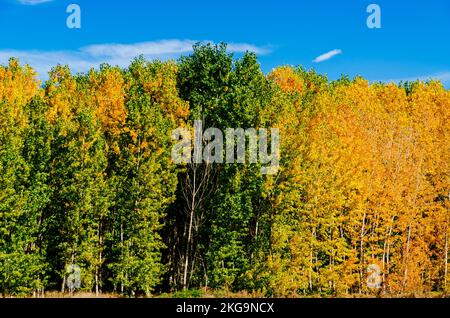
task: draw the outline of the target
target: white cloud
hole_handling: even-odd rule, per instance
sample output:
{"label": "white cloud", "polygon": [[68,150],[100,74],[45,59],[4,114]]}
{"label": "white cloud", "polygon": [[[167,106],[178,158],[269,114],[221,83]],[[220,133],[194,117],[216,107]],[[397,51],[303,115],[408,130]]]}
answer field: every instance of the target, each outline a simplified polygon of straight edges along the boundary
{"label": "white cloud", "polygon": [[419,81],[438,80],[442,82],[445,86],[449,86],[450,84],[450,71],[446,71],[444,72],[437,73],[426,75],[422,75],[414,77],[394,78],[385,80],[381,80],[381,82],[393,82],[397,83],[402,82],[411,82],[419,80]]}
{"label": "white cloud", "polygon": [[[146,42],[131,44],[104,44],[92,45],[82,48],[81,51],[96,57],[102,56],[109,57],[127,58],[128,59],[135,57],[137,52],[144,55],[149,56],[172,55],[178,55],[192,51],[192,46],[199,41],[189,40],[181,40],[174,39],[170,40],[165,40]],[[258,47],[254,45],[246,43],[230,43],[226,45],[229,52],[242,53],[248,51],[262,55],[267,54],[270,52],[268,48]],[[213,43],[213,41],[201,41],[204,43]]]}
{"label": "white cloud", "polygon": [[[118,44],[114,43],[106,44],[96,44],[83,47],[76,50],[54,51],[30,50],[32,51],[8,50],[0,50],[0,63],[5,65],[10,57],[15,57],[19,59],[21,63],[26,63],[33,67],[39,74],[41,78],[45,79],[49,70],[57,64],[69,65],[73,72],[85,72],[92,68],[98,67],[102,63],[106,63],[123,67],[127,66],[133,58],[142,54],[148,59],[158,59],[165,60],[179,57],[180,55],[192,52],[192,46],[199,41],[189,40],[182,40],[173,39],[166,40],[143,42],[131,44]],[[247,51],[251,51],[260,54],[269,54],[269,49],[245,43],[230,43],[228,46],[228,52],[241,53]]]}
{"label": "white cloud", "polygon": [[313,60],[313,62],[318,63],[328,60],[337,55],[342,54],[342,50],[338,49],[335,49],[320,55]]}
{"label": "white cloud", "polygon": [[52,0],[17,0],[20,4],[27,5],[35,5],[39,4],[54,1]]}
{"label": "white cloud", "polygon": [[396,79],[389,80],[392,81],[397,82],[404,81],[402,82],[411,81],[417,81],[415,80],[424,81],[431,80],[431,79],[444,81],[446,80],[450,80],[450,72],[445,72],[441,73],[427,75],[423,75],[415,77],[408,77]]}
{"label": "white cloud", "polygon": [[192,51],[192,46],[197,42],[190,40],[162,40],[160,41],[144,42],[132,44],[100,44],[87,46],[80,49],[80,51],[84,52],[94,57],[107,57],[124,58],[129,59],[134,57],[138,54],[142,54],[148,56],[155,56],[186,53]]}
{"label": "white cloud", "polygon": [[255,53],[259,55],[266,55],[270,53],[271,49],[268,47],[258,47],[250,44],[242,43],[229,43],[227,47],[229,51],[234,52],[245,52],[247,51]]}
{"label": "white cloud", "polygon": [[19,59],[21,63],[26,63],[33,67],[39,74],[41,78],[46,78],[47,72],[57,64],[69,65],[74,72],[79,72],[86,71],[93,67],[97,66],[97,63],[84,56],[78,52],[64,51],[28,51],[6,50],[2,50],[0,53],[0,63],[5,64],[11,56]]}

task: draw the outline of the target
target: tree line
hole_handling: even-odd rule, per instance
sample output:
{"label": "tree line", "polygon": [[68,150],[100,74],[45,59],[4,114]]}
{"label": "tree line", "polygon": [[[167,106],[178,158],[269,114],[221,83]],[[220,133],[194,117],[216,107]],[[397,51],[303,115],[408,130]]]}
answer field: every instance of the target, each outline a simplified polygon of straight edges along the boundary
{"label": "tree line", "polygon": [[[159,62],[136,58],[126,69],[105,65],[82,74],[72,74],[68,66],[56,66],[49,74],[49,79],[41,84],[32,68],[12,58],[7,66],[0,66],[0,294],[24,296],[54,290],[67,291],[68,267],[75,264],[80,267],[81,291],[135,296],[197,288],[250,292],[270,296],[427,293],[448,291],[450,287],[448,269],[450,192],[450,92],[436,81],[395,84],[370,83],[362,78],[329,81],[326,76],[299,67],[281,66],[264,75],[255,54],[247,53],[238,59],[227,53],[226,44],[194,45],[193,53],[176,61]],[[211,164],[206,162],[177,165],[172,161],[172,130],[181,127],[191,129],[195,120],[202,120],[203,127],[232,128],[278,128],[280,132],[280,166],[275,175],[263,175],[258,163]],[[368,283],[373,277],[380,282],[375,288]]]}

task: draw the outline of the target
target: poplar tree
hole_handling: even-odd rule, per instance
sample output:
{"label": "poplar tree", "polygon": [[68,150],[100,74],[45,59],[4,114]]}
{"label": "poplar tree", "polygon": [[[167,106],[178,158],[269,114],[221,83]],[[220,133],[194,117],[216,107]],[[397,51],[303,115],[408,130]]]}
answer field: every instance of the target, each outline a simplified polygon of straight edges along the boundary
{"label": "poplar tree", "polygon": [[58,66],[50,74],[50,78],[45,87],[49,106],[47,113],[47,119],[53,128],[51,168],[49,181],[52,192],[51,204],[47,210],[46,223],[47,254],[53,266],[53,281],[60,281],[61,290],[65,291],[68,268],[75,265],[81,267],[81,288],[90,291],[99,289],[98,273],[101,266],[101,260],[98,256],[102,249],[99,231],[102,218],[107,212],[108,206],[107,186],[104,176],[104,172],[106,168],[105,143],[102,133],[100,124],[95,115],[95,106],[89,101],[88,90],[88,79],[85,75],[73,76],[67,67]]}
{"label": "poplar tree", "polygon": [[32,174],[33,168],[27,161],[27,149],[30,149],[25,139],[34,128],[34,123],[29,124],[27,104],[34,98],[38,98],[39,93],[39,84],[35,77],[34,71],[28,66],[20,66],[18,60],[10,59],[8,66],[0,66],[0,226],[0,292],[8,294],[28,294],[42,289],[45,282],[44,277],[44,262],[39,244],[39,237],[41,213],[39,199],[41,199],[40,194],[46,190],[32,183],[36,180]]}
{"label": "poplar tree", "polygon": [[127,114],[125,131],[120,140],[120,153],[114,168],[118,187],[112,212],[111,258],[109,266],[112,272],[112,282],[118,291],[129,294],[143,293],[149,295],[160,281],[165,268],[161,262],[161,251],[164,246],[159,232],[168,205],[173,202],[177,181],[177,168],[170,159],[172,143],[171,136],[172,130],[180,126],[187,115],[186,105],[177,97],[176,82],[177,66],[172,62],[148,62],[138,57],[130,66],[125,75],[127,88],[126,103]]}

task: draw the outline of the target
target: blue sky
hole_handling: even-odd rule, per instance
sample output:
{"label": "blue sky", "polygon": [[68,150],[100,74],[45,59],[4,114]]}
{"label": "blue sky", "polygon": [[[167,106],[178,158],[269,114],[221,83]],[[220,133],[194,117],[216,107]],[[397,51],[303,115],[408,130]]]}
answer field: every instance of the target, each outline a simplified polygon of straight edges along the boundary
{"label": "blue sky", "polygon": [[[215,1],[191,0],[178,1],[156,0],[109,0],[0,0],[0,63],[4,64],[10,56],[16,56],[38,69],[43,79],[46,71],[57,63],[69,64],[74,71],[84,71],[103,62],[125,66],[132,57],[143,53],[149,58],[176,58],[181,54],[189,54],[192,44],[197,41],[228,42],[231,50],[238,55],[248,49],[258,52],[262,68],[266,72],[279,65],[302,65],[307,69],[312,67],[334,80],[344,73],[351,76],[360,75],[370,80],[392,81],[434,78],[440,79],[450,88],[450,0],[415,1],[411,0],[358,0],[326,1],[278,0],[274,1],[240,0]],[[66,7],[73,2],[81,7],[81,29],[69,29],[66,25]],[[370,3],[377,3],[381,9],[381,29],[369,29],[366,24],[367,14],[366,9]],[[322,59],[316,57],[331,52]]]}

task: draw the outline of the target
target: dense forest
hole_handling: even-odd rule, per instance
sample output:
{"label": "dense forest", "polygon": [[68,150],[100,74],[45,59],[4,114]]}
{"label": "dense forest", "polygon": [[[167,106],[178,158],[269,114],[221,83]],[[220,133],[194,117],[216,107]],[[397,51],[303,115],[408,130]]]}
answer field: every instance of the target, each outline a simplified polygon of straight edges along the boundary
{"label": "dense forest", "polygon": [[[192,289],[223,290],[268,296],[351,295],[394,295],[435,292],[444,294],[450,290],[448,267],[450,219],[450,91],[435,81],[394,84],[370,83],[362,78],[329,81],[327,77],[299,67],[281,66],[264,75],[255,54],[247,53],[237,58],[227,53],[226,45],[195,45],[192,54],[175,61],[149,61],[137,57],[126,69],[107,65],[83,74],[72,74],[68,66],[56,66],[42,84],[31,67],[13,59],[0,70],[0,294],[21,296],[40,295],[48,291],[68,292],[68,267],[79,266],[81,280],[76,291],[133,296],[141,296]],[[278,128],[280,132],[280,167],[275,174],[262,174],[259,163],[212,164],[207,162],[175,164],[170,156],[174,142],[170,134],[178,127],[192,128],[194,120],[202,120],[204,127]],[[373,287],[371,279],[379,279],[379,284]]]}

